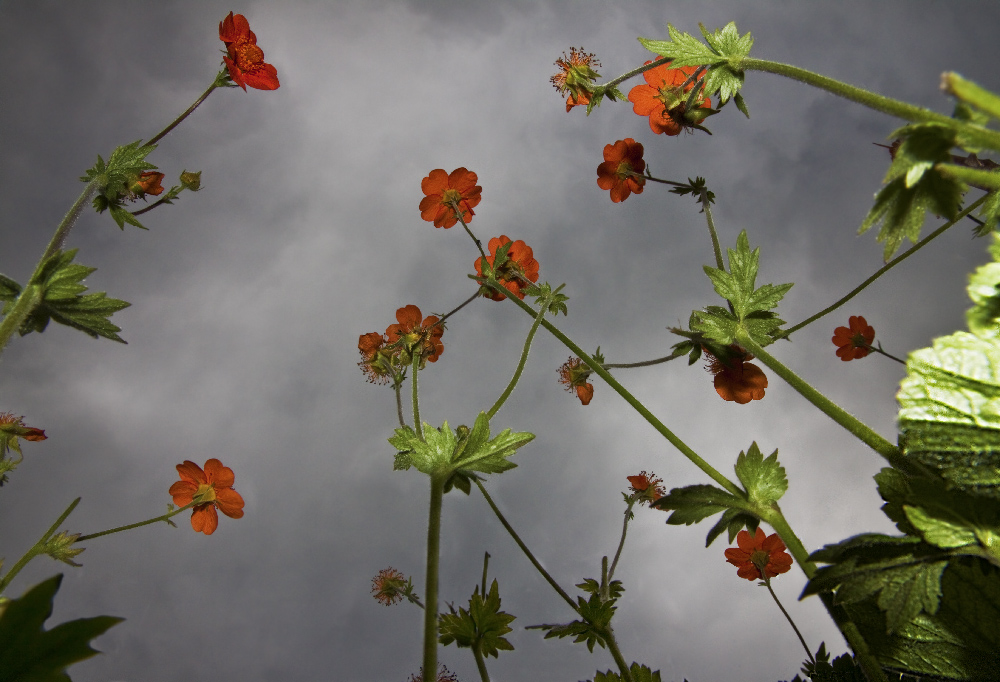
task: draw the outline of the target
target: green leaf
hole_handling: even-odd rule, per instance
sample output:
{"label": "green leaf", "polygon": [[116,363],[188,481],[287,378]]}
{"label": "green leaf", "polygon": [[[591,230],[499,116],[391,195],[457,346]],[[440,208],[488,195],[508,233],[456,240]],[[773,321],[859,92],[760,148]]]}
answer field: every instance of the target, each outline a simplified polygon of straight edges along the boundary
{"label": "green leaf", "polygon": [[951,162],[950,150],[957,144],[955,130],[943,124],[924,123],[908,126],[896,131],[892,136],[904,138],[884,180],[885,186],[876,194],[874,206],[864,220],[858,232],[862,234],[877,224],[883,224],[876,241],[885,243],[883,256],[887,262],[901,245],[905,237],[917,243],[927,210],[952,220],[958,214],[966,187],[961,181],[946,176],[935,168],[936,164]]}
{"label": "green leaf", "polygon": [[754,441],[745,454],[741,451],[737,459],[735,469],[737,476],[744,486],[752,503],[761,507],[770,507],[781,498],[788,488],[788,483],[784,468],[777,461],[777,449],[765,459]]}
{"label": "green leaf", "polygon": [[498,591],[498,583],[495,579],[485,600],[480,594],[478,585],[470,599],[468,612],[462,608],[455,612],[440,615],[439,640],[442,645],[447,645],[454,641],[458,647],[477,648],[484,657],[498,657],[499,650],[514,650],[513,645],[503,636],[513,630],[508,625],[517,617],[500,611],[501,601]]}
{"label": "green leaf", "polygon": [[681,488],[674,488],[666,495],[651,503],[651,507],[663,510],[674,510],[665,523],[672,525],[691,525],[717,513],[733,507],[745,509],[747,502],[738,498],[726,491],[711,485],[693,485]]}
{"label": "green leaf", "polygon": [[[600,583],[594,579],[586,579],[581,583],[576,585],[576,587],[592,595],[599,595],[600,591]],[[608,586],[609,596],[612,600],[616,600],[621,597],[625,590],[624,586],[620,580],[612,580]]]}
{"label": "green leaf", "polygon": [[[991,339],[995,342],[1000,340],[1000,235],[994,234],[990,248],[994,261],[978,268],[971,276],[967,291],[975,306],[967,311],[966,318],[970,331],[980,338]],[[996,197],[1000,197],[1000,192],[995,192]]]}
{"label": "green leaf", "polygon": [[445,420],[441,430],[424,423],[423,427],[424,439],[420,438],[409,425],[395,429],[394,436],[387,440],[399,451],[407,454],[409,464],[424,473],[429,475],[447,469],[457,444],[457,439]]}
{"label": "green leaf", "polygon": [[724,531],[728,531],[728,543],[732,544],[740,530],[745,528],[753,535],[759,525],[759,519],[750,514],[734,508],[731,508],[724,511],[716,525],[710,530],[706,538],[706,547],[710,546],[715,539]]}
{"label": "green leaf", "polygon": [[[661,678],[660,671],[653,671],[646,666],[633,662],[629,669],[633,682],[661,682]],[[597,671],[592,682],[621,682],[621,675],[611,670],[604,672]]]}
{"label": "green leaf", "polygon": [[945,92],[972,106],[993,118],[1000,119],[1000,96],[983,88],[972,81],[962,78],[959,74],[952,72],[947,72],[942,75],[941,87]]}
{"label": "green leaf", "polygon": [[[532,440],[535,435],[528,433],[513,433],[508,428],[490,440],[489,419],[481,412],[471,430],[466,427],[459,427],[460,437],[450,429],[446,420],[440,429],[423,423],[423,440],[408,426],[397,428],[389,441],[399,452],[395,468],[405,468],[406,463],[426,474],[453,474],[462,470],[468,478],[468,472],[501,473],[517,466],[507,459],[519,448]],[[468,486],[452,478],[451,483],[464,491]]]}
{"label": "green leaf", "polygon": [[489,419],[483,411],[477,418],[466,446],[462,451],[456,450],[452,462],[453,468],[488,473],[501,473],[516,466],[507,460],[518,449],[535,438],[534,434],[526,432],[512,432],[511,429],[506,429],[490,440]]}
{"label": "green leaf", "polygon": [[718,54],[691,34],[680,31],[668,23],[668,32],[671,40],[651,40],[639,37],[639,42],[648,50],[662,57],[671,59],[670,67],[692,66],[718,64],[727,61],[725,57]]}
{"label": "green leaf", "polygon": [[607,628],[616,610],[613,599],[603,603],[598,594],[594,594],[586,602],[582,597],[578,597],[578,605],[582,620],[576,620],[566,624],[549,624],[529,626],[525,629],[542,629],[547,630],[545,639],[556,637],[561,638],[572,636],[575,643],[586,643],[589,651],[593,652],[595,643],[605,649]]}
{"label": "green leaf", "polygon": [[[30,285],[42,287],[44,293],[41,303],[34,308],[21,325],[18,333],[22,336],[35,332],[44,332],[50,320],[80,330],[94,338],[103,337],[122,343],[127,343],[116,333],[122,330],[107,319],[115,313],[131,305],[126,301],[110,298],[104,292],[83,294],[88,288],[81,282],[97,269],[72,263],[78,249],[55,253],[42,267]],[[7,314],[14,305],[14,298],[7,298],[3,308],[3,314]]]}
{"label": "green leaf", "polygon": [[711,280],[717,293],[731,304],[732,311],[716,306],[711,306],[697,316],[691,328],[703,332],[717,342],[726,345],[733,343],[738,329],[745,329],[756,342],[766,345],[772,341],[772,336],[785,322],[771,312],[793,285],[789,283],[779,285],[767,284],[756,288],[756,277],[758,273],[760,248],[750,249],[745,229],[738,237],[736,251],[727,248],[729,271],[707,266],[703,268]]}
{"label": "green leaf", "polygon": [[0,301],[8,302],[9,301],[14,301],[21,292],[22,288],[18,282],[0,274]]}
{"label": "green leaf", "polygon": [[90,646],[90,641],[124,619],[107,616],[79,619],[63,623],[49,630],[43,628],[44,622],[51,616],[54,595],[58,591],[62,576],[58,575],[33,587],[19,599],[11,600],[0,618],[0,682],[69,682],[70,678],[65,671],[68,666],[91,657],[99,652]]}

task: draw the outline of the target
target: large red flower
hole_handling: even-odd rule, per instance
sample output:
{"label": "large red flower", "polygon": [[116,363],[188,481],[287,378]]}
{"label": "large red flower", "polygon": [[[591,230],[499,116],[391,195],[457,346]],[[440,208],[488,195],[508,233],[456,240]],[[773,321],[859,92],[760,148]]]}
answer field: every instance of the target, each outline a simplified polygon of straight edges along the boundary
{"label": "large red flower", "polygon": [[849,316],[849,327],[836,327],[832,341],[838,347],[836,354],[844,361],[863,358],[870,353],[871,345],[874,340],[875,334],[873,327],[869,326],[863,316]]}
{"label": "large red flower", "polygon": [[411,304],[396,310],[397,323],[389,326],[386,330],[387,343],[391,345],[402,339],[403,345],[408,353],[420,352],[424,361],[435,362],[443,351],[443,344],[441,340],[444,329],[437,316],[428,316],[421,321],[421,310],[416,306]]}
{"label": "large red flower", "polygon": [[747,361],[754,358],[735,344],[727,349],[726,357],[718,357],[706,349],[706,356],[709,361],[707,370],[714,375],[714,386],[717,392],[724,400],[744,404],[764,397],[768,381],[766,376],[759,367]]}
{"label": "large red flower", "polygon": [[246,90],[247,86],[263,90],[275,90],[280,86],[275,67],[264,62],[264,52],[257,46],[256,35],[250,30],[248,22],[243,15],[230,13],[219,25],[219,36],[226,46],[228,54],[223,58],[233,82]]}
{"label": "large red flower", "polygon": [[741,530],[737,535],[737,548],[726,549],[724,553],[728,562],[738,567],[738,576],[751,581],[759,579],[770,578],[790,570],[793,558],[785,551],[786,547],[777,533],[767,536],[759,526],[753,538],[746,530]]}
{"label": "large red flower", "polygon": [[[537,282],[539,275],[539,263],[533,258],[533,250],[522,240],[515,240],[507,252],[507,260],[496,270],[495,275],[499,283],[512,294],[523,300],[525,296],[524,290],[529,286],[529,282]],[[502,234],[499,238],[492,238],[488,243],[489,255],[486,260],[490,266],[494,266],[497,250],[504,245],[511,242],[510,238]],[[507,297],[503,294],[492,290],[488,297],[496,301],[502,301]],[[483,259],[481,255],[475,262],[478,277],[483,277],[482,263]]]}
{"label": "large red flower", "polygon": [[429,175],[422,180],[421,188],[425,196],[419,204],[422,219],[434,223],[435,227],[450,228],[458,222],[458,216],[452,202],[457,202],[461,216],[468,223],[474,215],[473,208],[480,203],[482,187],[477,185],[478,175],[461,166],[448,175],[443,169],[432,170]]}
{"label": "large red flower", "polygon": [[588,405],[593,396],[594,386],[587,381],[592,371],[577,357],[572,357],[558,369],[559,382],[565,385],[567,391],[575,392],[583,405]]}
{"label": "large red flower", "polygon": [[[686,103],[694,83],[681,87],[695,71],[697,67],[689,66],[672,68],[666,63],[642,73],[647,84],[637,85],[631,89],[628,98],[633,104],[634,113],[649,117],[649,126],[655,134],[664,133],[669,136],[673,136],[701,121],[705,117],[688,111]],[[693,103],[696,108],[711,108],[711,100],[707,97],[696,98]]]}
{"label": "large red flower", "polygon": [[598,166],[597,171],[598,178],[597,183],[601,189],[610,190],[610,198],[615,203],[621,202],[628,198],[632,193],[638,194],[643,192],[645,180],[641,175],[646,166],[643,156],[643,146],[630,137],[605,146],[603,154],[604,162]]}
{"label": "large red flower", "polygon": [[218,527],[218,509],[231,518],[241,518],[244,514],[244,501],[240,494],[233,489],[234,474],[231,469],[222,465],[219,459],[212,458],[206,462],[204,470],[192,461],[187,460],[176,467],[181,479],[170,487],[168,492],[173,498],[173,502],[181,508],[197,500],[201,501],[193,509],[191,524],[195,531],[211,535]]}

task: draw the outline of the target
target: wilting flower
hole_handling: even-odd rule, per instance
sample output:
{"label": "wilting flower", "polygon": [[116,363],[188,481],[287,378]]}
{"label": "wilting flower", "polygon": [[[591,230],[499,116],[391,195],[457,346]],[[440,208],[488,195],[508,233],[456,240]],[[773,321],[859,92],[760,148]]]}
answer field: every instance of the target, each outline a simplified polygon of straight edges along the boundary
{"label": "wilting flower", "polygon": [[868,324],[863,316],[849,316],[849,327],[836,327],[832,341],[838,347],[836,354],[844,361],[863,358],[869,354],[875,335],[875,330]]}
{"label": "wilting flower", "polygon": [[760,368],[746,360],[753,359],[753,356],[745,352],[738,346],[734,344],[728,347],[725,357],[718,357],[705,348],[706,357],[710,361],[706,369],[715,376],[714,385],[717,392],[724,400],[744,404],[764,397],[768,381],[766,376]]}
{"label": "wilting flower", "polygon": [[384,605],[389,606],[402,601],[409,581],[404,574],[391,567],[379,571],[377,575],[373,578],[371,591],[375,599]]}
{"label": "wilting flower", "polygon": [[131,193],[137,197],[141,197],[147,194],[158,196],[165,190],[160,184],[165,176],[163,173],[152,171],[145,171],[140,174],[138,178],[130,187]]}
{"label": "wilting flower", "polygon": [[646,166],[643,156],[643,146],[630,137],[605,146],[603,154],[604,162],[598,166],[597,171],[598,178],[597,183],[601,189],[610,190],[610,198],[615,203],[621,202],[628,198],[631,193],[639,194],[643,191],[645,180],[641,175]]}
{"label": "wilting flower", "polygon": [[0,416],[0,456],[6,451],[6,447],[11,447],[18,451],[16,438],[34,442],[42,441],[47,439],[44,430],[24,425],[23,417],[16,417],[10,412],[2,412]]}
{"label": "wilting flower", "polygon": [[196,501],[191,518],[192,529],[210,536],[218,526],[217,508],[231,518],[243,518],[244,501],[240,494],[233,489],[234,473],[230,468],[223,466],[218,459],[212,458],[206,461],[204,470],[192,461],[188,460],[176,466],[182,480],[173,484],[168,491],[173,498],[173,503],[181,507]]}
{"label": "wilting flower", "polygon": [[228,54],[223,58],[232,80],[246,91],[247,86],[263,90],[274,90],[280,87],[275,67],[264,62],[264,53],[257,45],[256,35],[250,30],[248,22],[243,15],[230,13],[219,25],[219,37],[225,44]]}
{"label": "wilting flower", "polygon": [[566,111],[568,112],[575,106],[587,105],[590,101],[590,92],[591,84],[600,76],[592,67],[600,66],[600,62],[596,59],[594,54],[584,52],[580,49],[571,46],[569,57],[564,51],[563,57],[556,60],[555,65],[562,70],[551,77],[550,81],[559,92],[567,96]]}
{"label": "wilting flower", "polygon": [[[441,664],[436,682],[459,682],[457,675],[449,670],[446,666],[442,665]],[[411,675],[409,682],[423,682],[423,670],[422,667],[419,675]]]}
{"label": "wilting flower", "polygon": [[587,380],[591,373],[590,368],[583,364],[581,359],[577,357],[571,357],[558,370],[560,383],[564,384],[568,392],[575,392],[583,405],[588,405],[593,396],[594,387]]}
{"label": "wilting flower", "polygon": [[[507,259],[500,266],[495,268],[495,276],[499,283],[512,294],[522,300],[525,298],[524,290],[528,288],[530,282],[537,282],[539,275],[539,263],[533,258],[533,250],[522,240],[516,240],[510,246],[507,252]],[[491,238],[488,243],[489,255],[486,259],[489,266],[493,267],[495,263],[497,250],[512,241],[506,235],[502,235],[498,238]],[[501,301],[505,299],[505,295],[491,289],[483,294],[495,301]],[[474,262],[478,277],[483,277],[482,255]]]}
{"label": "wilting flower", "polygon": [[[627,99],[633,103],[634,113],[649,117],[649,126],[655,134],[664,133],[669,136],[676,136],[683,130],[699,123],[709,112],[688,111],[687,102],[693,83],[681,87],[698,67],[690,66],[672,68],[667,64],[663,64],[642,73],[646,83],[632,87]],[[693,102],[695,108],[711,109],[710,98],[696,96]]]}
{"label": "wilting flower", "polygon": [[358,346],[362,359],[358,364],[366,376],[368,381],[372,383],[388,383],[390,371],[382,361],[385,356],[382,352],[386,342],[385,336],[377,332],[372,332],[360,336]]}
{"label": "wilting flower", "polygon": [[477,185],[478,175],[461,166],[448,174],[442,169],[432,170],[429,175],[422,180],[421,189],[426,196],[420,201],[419,207],[422,219],[434,223],[435,227],[450,228],[458,222],[458,216],[452,202],[456,202],[464,220],[468,223],[474,215],[473,208],[480,203],[482,187]]}
{"label": "wilting flower", "polygon": [[626,477],[632,490],[640,495],[638,500],[641,504],[654,502],[664,496],[666,492],[662,485],[663,481],[653,474],[642,471],[639,475]]}
{"label": "wilting flower", "polygon": [[435,316],[429,316],[421,321],[421,310],[413,304],[397,309],[396,316],[398,323],[387,327],[385,335],[389,345],[402,341],[400,345],[407,355],[407,362],[415,352],[421,354],[421,368],[425,361],[435,362],[443,351],[443,344],[440,340],[444,330],[443,324],[438,324],[439,318]]}
{"label": "wilting flower", "polygon": [[774,577],[779,574],[789,571],[792,564],[792,558],[785,550],[785,545],[776,533],[767,537],[759,526],[753,538],[746,530],[741,530],[737,535],[737,548],[730,548],[725,550],[726,561],[738,567],[738,576],[752,581],[754,580]]}

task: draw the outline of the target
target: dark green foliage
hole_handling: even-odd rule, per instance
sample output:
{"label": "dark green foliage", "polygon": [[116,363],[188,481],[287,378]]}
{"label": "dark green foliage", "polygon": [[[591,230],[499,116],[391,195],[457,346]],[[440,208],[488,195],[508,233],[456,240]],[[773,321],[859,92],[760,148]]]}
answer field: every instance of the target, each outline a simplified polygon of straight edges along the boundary
{"label": "dark green foliage", "polygon": [[99,652],[90,647],[90,641],[124,619],[107,616],[79,619],[63,623],[49,630],[43,628],[44,621],[51,616],[53,599],[63,576],[58,575],[43,582],[29,590],[19,599],[10,601],[0,619],[0,682],[71,682],[65,670],[69,665],[87,659]]}
{"label": "dark green foliage", "polygon": [[93,201],[94,207],[99,214],[108,209],[121,230],[126,223],[146,229],[122,204],[131,196],[130,187],[144,171],[156,169],[155,165],[149,163],[144,159],[157,147],[154,145],[142,146],[138,140],[132,143],[118,147],[112,152],[106,164],[100,155],[95,166],[87,170],[80,180],[84,182],[97,181],[98,194]]}
{"label": "dark green foliage", "polygon": [[546,639],[555,637],[562,638],[572,636],[575,643],[585,642],[588,648],[592,653],[595,643],[606,648],[607,627],[610,623],[616,609],[613,599],[603,603],[599,595],[595,593],[586,602],[582,597],[578,597],[579,612],[582,618],[566,624],[549,624],[533,626],[529,626],[525,629],[542,629],[547,630]]}
{"label": "dark green foliage", "polygon": [[498,591],[498,583],[495,579],[485,599],[480,594],[478,585],[469,601],[469,609],[460,608],[456,613],[452,607],[451,613],[439,615],[439,640],[442,645],[447,645],[453,642],[459,647],[478,649],[484,657],[498,657],[499,650],[514,650],[513,645],[503,636],[513,630],[508,626],[516,617],[500,611],[501,601]]}
{"label": "dark green foliage", "polygon": [[[586,579],[581,583],[575,586],[592,595],[599,595],[600,589],[600,583],[594,579]],[[624,586],[620,580],[612,580],[608,586],[609,597],[613,600],[619,599],[625,590]]]}
{"label": "dark green foliage", "polygon": [[[631,675],[633,682],[661,682],[661,678],[660,671],[654,671],[646,666],[633,662],[629,667],[629,672]],[[611,670],[604,672],[598,671],[595,675],[592,682],[621,682],[622,678],[619,674]]]}

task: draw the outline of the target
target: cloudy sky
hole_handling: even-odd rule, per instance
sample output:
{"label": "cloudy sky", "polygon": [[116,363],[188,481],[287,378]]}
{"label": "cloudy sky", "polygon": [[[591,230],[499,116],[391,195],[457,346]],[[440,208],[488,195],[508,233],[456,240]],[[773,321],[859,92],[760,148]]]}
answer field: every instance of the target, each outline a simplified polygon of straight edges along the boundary
{"label": "cloudy sky", "polygon": [[[51,623],[103,613],[127,618],[95,643],[105,653],[70,669],[75,681],[404,681],[419,668],[422,614],[412,605],[384,608],[368,594],[373,574],[390,565],[414,577],[422,595],[427,483],[422,473],[392,471],[393,391],[366,383],[356,365],[358,335],[386,328],[401,305],[442,314],[470,295],[475,248],[460,229],[438,230],[419,218],[420,181],[433,168],[474,170],[484,191],[472,226],[483,241],[503,233],[532,245],[545,281],[567,284],[570,314],[556,323],[586,349],[601,347],[610,363],[662,357],[677,339],[664,330],[717,299],[701,269],[713,259],[698,206],[655,185],[617,205],[594,182],[604,145],[629,136],[642,143],[653,174],[677,181],[701,174],[718,197],[714,214],[725,246],[744,228],[762,252],[761,281],[796,283],[778,312],[793,324],[839,298],[882,264],[874,235],[855,236],[888,163],[882,143],[898,122],[772,75],[749,73],[744,91],[752,119],[730,108],[708,122],[714,135],[655,136],[628,104],[568,113],[548,81],[554,59],[574,45],[597,53],[609,78],[649,59],[635,37],[665,37],[667,21],[688,32],[733,21],[756,38],[753,56],[788,62],[949,113],[937,76],[948,68],[997,90],[994,41],[1000,8],[993,2],[808,3],[377,0],[334,2],[29,2],[0,3],[0,49],[6,80],[0,114],[0,272],[23,282],[81,186],[77,177],[117,145],[150,137],[199,96],[219,67],[218,22],[231,10],[245,14],[282,83],[277,92],[218,90],[150,158],[173,182],[182,170],[202,170],[204,190],[142,217],[149,230],[119,230],[107,215],[85,214],[69,239],[81,262],[98,268],[86,284],[134,304],[114,317],[128,346],[53,325],[43,334],[14,339],[0,360],[0,407],[47,431],[0,494],[7,566],[24,552],[76,496],[84,498],[63,528],[86,534],[161,514],[179,462],[217,457],[234,469],[247,514],[239,521],[224,518],[212,537],[161,524],[89,542],[78,569],[38,558],[10,587],[12,597],[58,571],[66,574]],[[600,558],[618,545],[626,476],[652,469],[671,487],[708,482],[601,381],[587,408],[561,389],[555,372],[570,352],[541,330],[518,389],[492,425],[538,434],[513,460],[520,466],[487,484],[511,522],[564,588],[599,574]],[[804,653],[770,598],[723,561],[724,539],[704,548],[708,525],[668,528],[661,513],[639,509],[617,573],[626,588],[615,622],[624,656],[661,670],[665,681],[774,680],[792,678]],[[765,400],[742,406],[720,400],[704,370],[680,362],[615,374],[679,436],[724,473],[755,439],[766,454],[778,448],[791,484],[781,506],[810,550],[863,531],[892,532],[871,479],[883,462],[772,376]],[[879,356],[842,364],[829,337],[851,315],[865,315],[887,350],[902,355],[964,325],[966,274],[987,256],[967,221],[840,310],[775,349],[780,359],[891,439],[901,367]],[[444,498],[441,601],[463,604],[480,578],[484,551],[514,624],[514,651],[489,662],[493,680],[583,680],[614,665],[609,655],[522,629],[529,624],[572,621],[573,615],[519,552],[478,494]],[[420,375],[426,422],[469,423],[503,391],[530,323],[510,304],[478,300],[449,321],[441,360]],[[795,602],[805,580],[797,568],[774,583],[812,647],[845,648],[817,599]],[[439,656],[463,681],[477,678],[470,652],[449,647]]]}

